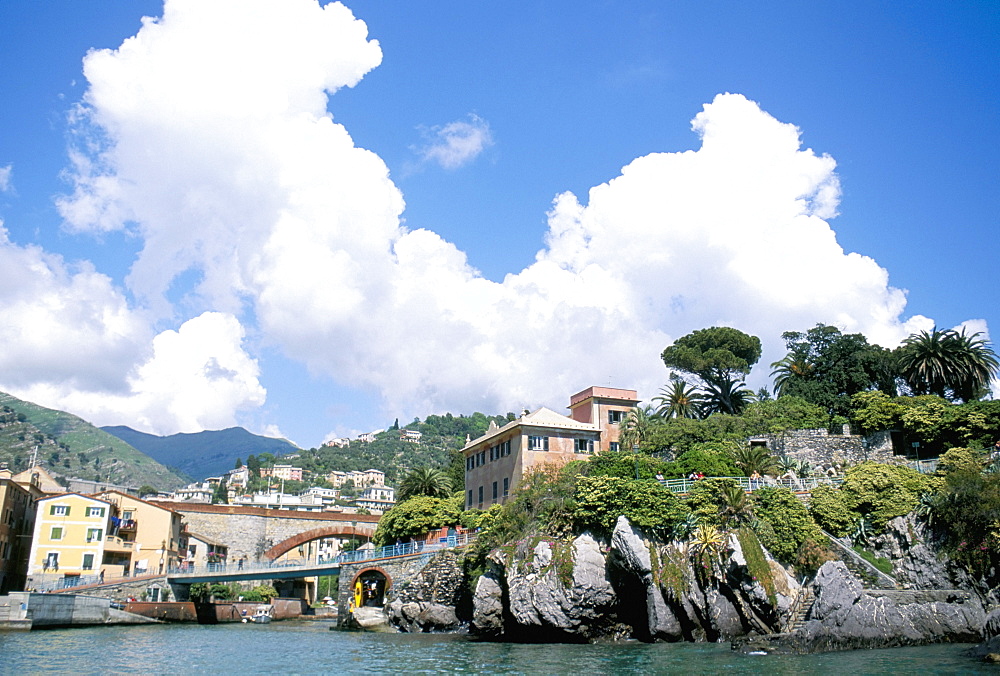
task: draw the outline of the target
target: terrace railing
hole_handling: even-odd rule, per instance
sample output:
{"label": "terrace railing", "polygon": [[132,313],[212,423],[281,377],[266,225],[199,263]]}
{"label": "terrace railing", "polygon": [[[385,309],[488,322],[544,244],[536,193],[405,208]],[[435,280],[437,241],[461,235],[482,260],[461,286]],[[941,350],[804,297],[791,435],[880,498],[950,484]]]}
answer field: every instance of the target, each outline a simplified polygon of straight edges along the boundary
{"label": "terrace railing", "polygon": [[728,479],[735,482],[748,493],[767,487],[783,487],[797,493],[806,493],[821,485],[839,486],[843,481],[843,477],[825,477],[795,478],[785,478],[777,479],[766,477],[759,479],[751,479],[747,477],[705,477],[701,479],[679,479],[663,480],[659,482],[672,492],[682,494],[688,493],[694,485],[703,480],[711,478],[720,479]]}

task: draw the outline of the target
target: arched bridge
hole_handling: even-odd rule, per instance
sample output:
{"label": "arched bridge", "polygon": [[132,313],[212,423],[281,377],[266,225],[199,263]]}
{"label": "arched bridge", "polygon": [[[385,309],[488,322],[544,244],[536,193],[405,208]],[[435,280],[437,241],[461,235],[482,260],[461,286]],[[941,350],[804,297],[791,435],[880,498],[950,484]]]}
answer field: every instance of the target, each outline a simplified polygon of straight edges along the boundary
{"label": "arched bridge", "polygon": [[371,539],[380,517],[375,515],[348,514],[336,512],[307,512],[240,505],[215,505],[181,502],[163,502],[158,504],[180,513],[190,532],[224,544],[229,547],[229,561],[235,561],[243,557],[249,561],[271,561],[309,541],[329,537]]}

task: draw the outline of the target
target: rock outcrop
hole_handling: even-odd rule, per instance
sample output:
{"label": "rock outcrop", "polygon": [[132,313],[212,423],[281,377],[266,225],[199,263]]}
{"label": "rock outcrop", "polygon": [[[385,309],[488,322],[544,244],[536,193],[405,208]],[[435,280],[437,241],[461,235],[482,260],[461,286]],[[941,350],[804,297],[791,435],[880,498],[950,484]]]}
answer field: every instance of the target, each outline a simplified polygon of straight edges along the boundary
{"label": "rock outcrop", "polygon": [[473,629],[479,635],[493,639],[582,641],[626,637],[660,641],[729,639],[751,633],[765,633],[777,630],[787,618],[799,586],[791,575],[769,557],[752,535],[748,535],[757,551],[748,556],[736,534],[731,536],[720,552],[695,555],[685,545],[659,543],[648,539],[622,516],[617,523],[608,553],[587,533],[567,543],[539,539],[491,554],[492,569],[477,580],[473,602]]}
{"label": "rock outcrop", "polygon": [[986,617],[982,603],[974,593],[938,592],[914,590],[865,590],[841,561],[826,562],[820,569],[812,585],[816,598],[807,622],[795,632],[754,640],[739,641],[733,646],[746,651],[785,652],[800,653],[867,648],[879,648],[918,645],[939,642],[974,642],[981,639]]}

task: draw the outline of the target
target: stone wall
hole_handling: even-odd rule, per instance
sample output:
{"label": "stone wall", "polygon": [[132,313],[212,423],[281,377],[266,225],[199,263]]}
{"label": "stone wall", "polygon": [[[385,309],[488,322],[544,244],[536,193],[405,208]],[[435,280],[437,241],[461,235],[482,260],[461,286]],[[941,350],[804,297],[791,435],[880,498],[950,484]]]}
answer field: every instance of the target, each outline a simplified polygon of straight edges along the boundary
{"label": "stone wall", "polygon": [[242,557],[255,561],[265,558],[265,552],[285,541],[295,539],[304,533],[311,532],[319,538],[322,531],[344,536],[371,537],[380,517],[372,515],[343,514],[328,512],[311,513],[234,505],[212,505],[189,503],[159,503],[181,513],[189,531],[227,545],[229,549],[229,561],[235,561]]}
{"label": "stone wall", "polygon": [[339,624],[349,617],[350,601],[353,594],[352,584],[359,574],[368,570],[377,570],[387,577],[389,583],[386,590],[386,596],[393,594],[397,585],[402,585],[416,578],[434,556],[434,551],[387,560],[346,564],[342,565],[339,576],[338,609]]}
{"label": "stone wall", "polygon": [[463,574],[459,555],[452,551],[445,551],[434,557],[415,575],[404,580],[397,581],[387,595],[387,602],[398,600],[404,603],[424,602],[454,606],[458,604],[463,581]]}
{"label": "stone wall", "polygon": [[186,600],[186,587],[180,586],[174,588],[165,576],[152,578],[146,577],[139,579],[124,578],[101,586],[88,587],[82,590],[65,592],[71,594],[95,597],[120,601],[124,601],[129,598],[135,598],[144,601],[152,596],[152,589],[159,589],[158,600],[163,601]]}
{"label": "stone wall", "polygon": [[785,455],[795,460],[803,460],[818,468],[841,467],[846,464],[852,464],[866,461],[889,462],[893,461],[893,451],[889,432],[885,431],[866,436],[850,434],[829,434],[826,429],[812,429],[808,430],[792,430],[781,433],[757,436],[750,439],[751,444],[763,442],[771,452],[780,455]]}

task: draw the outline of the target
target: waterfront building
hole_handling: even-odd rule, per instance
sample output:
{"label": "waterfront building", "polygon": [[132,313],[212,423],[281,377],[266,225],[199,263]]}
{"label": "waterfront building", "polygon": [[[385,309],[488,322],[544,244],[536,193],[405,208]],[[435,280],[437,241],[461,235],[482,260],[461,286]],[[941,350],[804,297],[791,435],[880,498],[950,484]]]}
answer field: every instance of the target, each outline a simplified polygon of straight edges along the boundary
{"label": "waterfront building", "polygon": [[619,450],[619,426],[638,403],[637,391],[593,386],[571,396],[568,417],[543,407],[533,412],[524,412],[521,417],[501,427],[492,421],[486,433],[475,440],[468,441],[462,451],[466,462],[465,484],[467,508],[486,508],[493,504],[504,503],[524,475],[539,465],[560,466],[572,460],[584,459],[601,450]]}
{"label": "waterfront building", "polygon": [[14,480],[14,476],[5,463],[0,463],[0,594],[23,590],[25,585],[35,519],[36,501],[44,495],[41,490],[38,475],[33,475],[26,486]]}
{"label": "waterfront building", "polygon": [[230,470],[224,474],[224,478],[226,485],[231,488],[246,488],[249,481],[249,468],[245,464],[240,467]]}
{"label": "waterfront building", "polygon": [[334,506],[335,502],[341,493],[338,490],[319,487],[311,487],[301,492],[300,497],[303,504],[318,504],[325,508]]}
{"label": "waterfront building", "polygon": [[29,584],[59,578],[98,574],[104,557],[105,540],[116,508],[106,500],[75,493],[64,493],[38,499],[28,569]]}
{"label": "waterfront building", "polygon": [[111,531],[106,539],[105,554],[102,567],[108,577],[113,577],[165,571],[170,567],[176,567],[180,561],[180,540],[182,525],[182,514],[160,504],[152,503],[118,491],[108,491],[94,496],[113,504],[116,513],[111,520]]}
{"label": "waterfront building", "polygon": [[212,539],[206,536],[190,532],[185,526],[180,535],[180,555],[184,567],[202,567],[210,563],[226,562],[228,555],[228,545]]}

